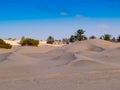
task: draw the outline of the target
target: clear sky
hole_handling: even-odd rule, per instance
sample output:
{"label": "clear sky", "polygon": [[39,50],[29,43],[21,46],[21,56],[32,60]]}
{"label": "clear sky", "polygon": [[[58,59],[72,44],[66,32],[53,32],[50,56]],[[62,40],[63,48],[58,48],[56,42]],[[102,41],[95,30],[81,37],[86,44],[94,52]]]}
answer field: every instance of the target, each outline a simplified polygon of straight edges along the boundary
{"label": "clear sky", "polygon": [[72,34],[78,29],[83,29],[86,31],[85,35],[89,36],[93,35],[100,36],[107,33],[111,34],[114,36],[120,35],[120,0],[0,0],[0,37],[2,38],[6,38],[11,37],[19,39],[23,36],[39,39],[45,39],[50,35],[54,36],[57,40],[58,39],[69,37]]}

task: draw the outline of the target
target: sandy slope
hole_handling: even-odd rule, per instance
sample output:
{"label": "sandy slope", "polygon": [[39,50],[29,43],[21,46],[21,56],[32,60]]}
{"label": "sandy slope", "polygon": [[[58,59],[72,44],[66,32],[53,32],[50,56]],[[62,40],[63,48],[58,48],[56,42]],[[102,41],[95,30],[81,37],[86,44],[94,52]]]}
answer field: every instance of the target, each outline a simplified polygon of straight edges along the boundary
{"label": "sandy slope", "polygon": [[93,40],[89,40],[80,42],[76,42],[70,45],[69,45],[62,47],[43,46],[37,47],[15,47],[11,50],[8,50],[0,49],[0,89],[3,90],[119,90],[120,88],[119,84],[120,82],[120,44],[97,39]]}
{"label": "sandy slope", "polygon": [[107,41],[106,41],[99,39],[90,39],[92,40],[88,40],[79,42],[75,42],[75,43],[65,47],[67,49],[71,51],[71,52],[75,52],[86,51],[93,51],[100,52],[105,50],[108,49],[116,48],[120,46],[120,44],[119,43],[115,43]]}
{"label": "sandy slope", "polygon": [[20,40],[10,41],[12,40],[4,40],[5,42],[10,44],[14,46],[21,46],[19,44]]}

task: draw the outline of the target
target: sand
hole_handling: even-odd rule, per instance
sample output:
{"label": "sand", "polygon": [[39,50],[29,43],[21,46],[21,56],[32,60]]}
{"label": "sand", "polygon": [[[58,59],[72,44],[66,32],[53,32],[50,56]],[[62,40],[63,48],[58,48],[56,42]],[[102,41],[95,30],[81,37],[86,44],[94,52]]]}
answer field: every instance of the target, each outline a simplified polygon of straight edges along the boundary
{"label": "sand", "polygon": [[102,40],[98,39],[92,39],[94,40],[90,40],[78,42],[60,47],[48,46],[44,45],[37,47],[24,47],[16,46],[16,45],[10,50],[0,49],[0,90],[120,90],[120,44]]}
{"label": "sand", "polygon": [[14,46],[20,46],[19,42],[21,41],[19,40],[13,40],[15,41],[9,40],[4,40],[5,42],[10,44]]}

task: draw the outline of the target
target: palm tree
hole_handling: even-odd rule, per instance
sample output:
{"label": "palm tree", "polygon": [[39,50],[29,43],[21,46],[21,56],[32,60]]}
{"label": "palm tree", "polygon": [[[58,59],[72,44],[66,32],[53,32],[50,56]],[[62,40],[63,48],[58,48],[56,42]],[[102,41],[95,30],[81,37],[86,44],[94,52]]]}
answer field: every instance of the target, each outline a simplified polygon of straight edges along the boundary
{"label": "palm tree", "polygon": [[55,40],[54,39],[52,36],[49,36],[47,39],[47,43],[49,44],[53,44]]}
{"label": "palm tree", "polygon": [[110,34],[106,34],[102,36],[104,40],[110,41],[111,39],[111,35]]}
{"label": "palm tree", "polygon": [[70,43],[75,42],[75,36],[73,35],[71,35],[70,39],[69,37],[69,42],[72,42]]}
{"label": "palm tree", "polygon": [[86,32],[84,30],[80,29],[78,30],[77,31],[75,37],[78,41],[80,41],[84,40],[84,37],[86,36],[82,35]]}

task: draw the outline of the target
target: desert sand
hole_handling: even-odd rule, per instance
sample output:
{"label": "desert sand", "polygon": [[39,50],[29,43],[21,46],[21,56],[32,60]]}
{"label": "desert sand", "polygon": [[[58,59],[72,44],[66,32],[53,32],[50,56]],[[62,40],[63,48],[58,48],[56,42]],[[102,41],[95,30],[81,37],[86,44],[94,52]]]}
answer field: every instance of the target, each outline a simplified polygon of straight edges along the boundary
{"label": "desert sand", "polygon": [[32,47],[24,46],[26,47],[15,46],[10,50],[0,49],[0,90],[120,90],[120,44],[102,40],[98,39],[92,39],[94,40],[89,40],[78,42],[60,47],[56,47],[43,45],[38,47]]}
{"label": "desert sand", "polygon": [[10,44],[14,46],[21,46],[19,44],[20,40],[13,40],[15,41],[9,40],[4,40],[5,42]]}

